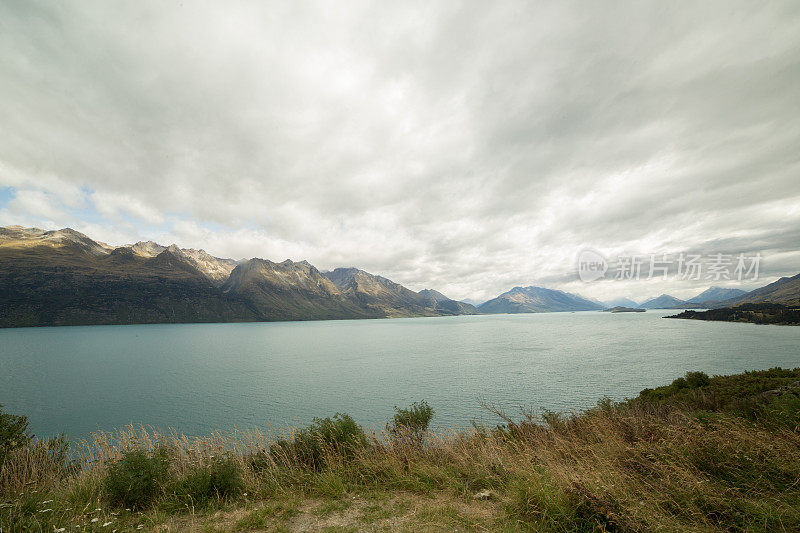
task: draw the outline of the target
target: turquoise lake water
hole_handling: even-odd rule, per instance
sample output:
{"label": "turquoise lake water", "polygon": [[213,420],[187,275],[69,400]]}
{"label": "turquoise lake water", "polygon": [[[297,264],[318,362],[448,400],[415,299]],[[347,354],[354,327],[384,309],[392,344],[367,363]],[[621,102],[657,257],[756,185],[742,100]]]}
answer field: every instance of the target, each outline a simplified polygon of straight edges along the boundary
{"label": "turquoise lake water", "polygon": [[393,413],[393,407],[425,398],[436,411],[435,426],[469,426],[471,420],[487,423],[498,422],[478,405],[482,399],[517,414],[519,408],[575,410],[591,406],[604,395],[616,400],[635,395],[643,388],[665,384],[690,369],[722,374],[774,367],[800,367],[800,328],[661,319],[670,310],[617,314],[595,312],[339,321],[226,324],[101,326],[49,328],[0,329],[0,401],[6,411],[29,415],[32,430],[41,437],[62,433],[76,441],[97,430],[110,430],[132,423],[153,425],[192,434],[251,427],[306,425],[314,418],[345,411],[366,426],[381,428]]}

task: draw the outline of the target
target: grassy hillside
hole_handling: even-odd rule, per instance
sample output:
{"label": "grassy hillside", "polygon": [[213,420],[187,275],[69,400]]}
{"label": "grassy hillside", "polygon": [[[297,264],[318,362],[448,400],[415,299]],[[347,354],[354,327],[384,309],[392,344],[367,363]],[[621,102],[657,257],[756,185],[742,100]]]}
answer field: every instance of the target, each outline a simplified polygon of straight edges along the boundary
{"label": "grassy hillside", "polygon": [[[651,531],[797,531],[800,524],[800,370],[773,370],[710,378],[703,373],[691,373],[662,388],[644,390],[638,397],[618,404],[603,400],[593,409],[572,416],[545,412],[540,416],[527,415],[496,427],[432,434],[425,430],[433,411],[423,403],[398,411],[380,436],[364,431],[348,415],[336,415],[297,432],[240,432],[195,438],[132,427],[115,434],[100,434],[77,450],[79,459],[68,463],[62,442],[16,439],[16,445],[0,442],[5,458],[0,476],[0,531],[140,531],[364,530]],[[7,430],[20,420],[6,415],[1,424]]]}

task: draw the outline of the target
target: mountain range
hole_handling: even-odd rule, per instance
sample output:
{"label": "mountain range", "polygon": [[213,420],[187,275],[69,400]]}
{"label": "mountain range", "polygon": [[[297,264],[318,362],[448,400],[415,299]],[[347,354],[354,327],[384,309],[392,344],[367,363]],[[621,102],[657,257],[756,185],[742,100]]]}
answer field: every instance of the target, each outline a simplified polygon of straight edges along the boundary
{"label": "mountain range", "polygon": [[113,247],[68,228],[52,231],[16,226],[0,227],[0,327],[107,324],[344,319],[510,313],[533,313],[600,310],[613,307],[667,308],[718,307],[760,302],[800,305],[800,275],[782,279],[749,293],[736,289],[713,287],[686,301],[664,294],[638,305],[625,297],[603,303],[558,290],[533,286],[517,287],[477,306],[452,299],[431,288],[416,292],[384,277],[351,267],[322,272],[305,260],[276,262],[259,258],[238,261],[212,256],[203,250],[185,249],[149,241]]}
{"label": "mountain range", "polygon": [[474,306],[452,300],[437,292],[420,294],[387,279],[355,268],[339,268],[323,273],[306,261],[294,262],[289,260],[279,263],[257,258],[241,261],[214,257],[204,251],[162,245],[149,241],[115,247],[99,242],[69,228],[53,231],[11,226],[0,229],[0,327],[23,326],[149,323],[256,321],[433,316],[476,313]]}

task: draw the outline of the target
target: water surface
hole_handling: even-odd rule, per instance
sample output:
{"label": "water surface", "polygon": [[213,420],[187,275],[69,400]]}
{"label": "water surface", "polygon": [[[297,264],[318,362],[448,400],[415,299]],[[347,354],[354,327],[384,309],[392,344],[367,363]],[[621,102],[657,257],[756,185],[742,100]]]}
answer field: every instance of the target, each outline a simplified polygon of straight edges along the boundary
{"label": "water surface", "polygon": [[471,420],[495,422],[478,404],[482,399],[515,412],[520,407],[571,410],[589,407],[605,395],[617,400],[637,394],[642,388],[663,385],[690,369],[722,374],[777,366],[800,367],[800,328],[661,319],[669,311],[643,313],[617,314],[595,312],[339,321],[231,324],[151,325],[0,329],[0,401],[6,411],[29,415],[32,430],[42,437],[64,432],[69,439],[80,439],[97,430],[109,430],[136,422],[195,434],[238,428],[307,424],[315,417],[346,411],[364,425],[382,428],[396,406],[424,398],[436,409],[436,426],[468,426]]}

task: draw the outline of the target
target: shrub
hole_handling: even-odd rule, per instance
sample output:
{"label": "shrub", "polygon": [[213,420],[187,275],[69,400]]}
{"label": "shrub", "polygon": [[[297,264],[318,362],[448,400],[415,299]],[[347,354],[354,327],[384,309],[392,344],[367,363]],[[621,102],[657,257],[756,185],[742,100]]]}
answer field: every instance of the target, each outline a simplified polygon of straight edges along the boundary
{"label": "shrub", "polygon": [[24,445],[32,438],[27,432],[28,426],[28,420],[26,416],[21,416],[4,413],[0,404],[0,471],[11,451]]}
{"label": "shrub", "polygon": [[673,381],[671,387],[676,390],[679,390],[688,388],[688,384],[685,378],[683,377],[679,377]]}
{"label": "shrub", "polygon": [[357,424],[348,414],[337,413],[331,418],[320,419],[315,417],[313,424],[296,432],[293,441],[281,440],[270,446],[270,454],[277,460],[294,459],[302,465],[312,469],[318,469],[324,466],[326,454],[335,453],[347,460],[353,459],[357,451],[367,446],[367,440],[362,427]]}
{"label": "shrub", "polygon": [[145,450],[132,450],[125,452],[121,458],[110,464],[103,484],[107,497],[112,504],[137,509],[145,508],[155,500],[160,492],[167,477],[169,460],[166,449],[160,448],[153,453],[148,454]]}
{"label": "shrub", "polygon": [[704,386],[710,385],[710,378],[705,372],[697,371],[695,372],[687,372],[685,375],[685,381],[689,388],[698,388]]}
{"label": "shrub", "polygon": [[172,491],[178,507],[204,505],[216,499],[221,499],[237,495],[244,488],[238,463],[233,458],[215,458],[208,464],[197,467],[191,470],[174,484]]}
{"label": "shrub", "polygon": [[432,418],[434,414],[434,410],[429,406],[425,400],[412,403],[411,406],[405,409],[401,409],[396,406],[394,408],[396,412],[392,422],[387,425],[387,430],[394,438],[403,437],[409,438],[414,441],[421,442]]}

